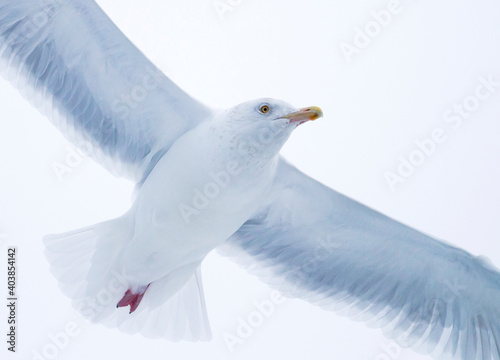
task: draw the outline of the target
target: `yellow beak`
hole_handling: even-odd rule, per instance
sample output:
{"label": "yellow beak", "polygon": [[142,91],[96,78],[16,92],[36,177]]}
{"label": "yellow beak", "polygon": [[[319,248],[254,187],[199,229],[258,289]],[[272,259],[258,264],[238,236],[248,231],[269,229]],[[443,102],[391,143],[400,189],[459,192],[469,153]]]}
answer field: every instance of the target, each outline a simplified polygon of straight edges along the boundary
{"label": "yellow beak", "polygon": [[285,116],[283,116],[283,118],[288,119],[290,119],[290,123],[299,123],[301,124],[308,121],[313,121],[323,116],[323,112],[322,111],[319,107],[313,106],[314,107],[309,107],[300,109],[298,112],[292,113]]}

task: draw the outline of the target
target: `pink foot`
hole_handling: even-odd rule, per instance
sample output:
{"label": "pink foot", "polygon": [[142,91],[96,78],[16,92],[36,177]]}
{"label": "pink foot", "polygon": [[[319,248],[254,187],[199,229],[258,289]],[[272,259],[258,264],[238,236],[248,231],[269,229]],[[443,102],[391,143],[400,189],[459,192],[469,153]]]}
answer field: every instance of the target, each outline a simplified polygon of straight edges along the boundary
{"label": "pink foot", "polygon": [[138,307],[144,295],[150,284],[148,284],[146,288],[142,291],[138,293],[134,294],[129,290],[128,289],[122,299],[118,302],[117,307],[118,308],[128,306],[130,305],[130,314],[134,312]]}

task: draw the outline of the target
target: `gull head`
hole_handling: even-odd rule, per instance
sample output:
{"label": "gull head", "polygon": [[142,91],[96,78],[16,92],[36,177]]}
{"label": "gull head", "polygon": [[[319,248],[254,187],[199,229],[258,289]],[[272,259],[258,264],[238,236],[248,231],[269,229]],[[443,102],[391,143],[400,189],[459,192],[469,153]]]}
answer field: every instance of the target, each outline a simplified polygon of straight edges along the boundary
{"label": "gull head", "polygon": [[273,156],[278,154],[281,148],[295,128],[302,124],[309,121],[313,121],[323,116],[322,110],[318,107],[297,108],[283,101],[269,98],[263,98],[245,102],[223,112],[221,116],[226,126],[232,130],[230,132],[236,140],[239,151],[244,148],[246,152],[253,153],[266,153]]}

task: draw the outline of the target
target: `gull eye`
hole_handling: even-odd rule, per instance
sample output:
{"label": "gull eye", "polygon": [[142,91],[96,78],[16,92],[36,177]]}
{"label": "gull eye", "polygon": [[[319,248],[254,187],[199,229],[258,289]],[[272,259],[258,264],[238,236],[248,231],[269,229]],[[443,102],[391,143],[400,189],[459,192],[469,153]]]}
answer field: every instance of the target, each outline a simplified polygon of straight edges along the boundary
{"label": "gull eye", "polygon": [[267,105],[262,105],[259,110],[262,114],[265,114],[269,113],[270,109],[271,108]]}

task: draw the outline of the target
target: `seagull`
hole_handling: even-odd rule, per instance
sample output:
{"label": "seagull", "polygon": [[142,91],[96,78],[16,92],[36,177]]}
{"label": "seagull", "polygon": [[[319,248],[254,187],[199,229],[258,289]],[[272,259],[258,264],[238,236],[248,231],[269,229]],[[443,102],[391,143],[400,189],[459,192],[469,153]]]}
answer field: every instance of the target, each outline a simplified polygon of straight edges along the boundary
{"label": "seagull", "polygon": [[381,329],[401,345],[435,356],[466,360],[500,359],[500,271],[484,257],[478,257],[395,221],[323,185],[296,169],[281,157],[280,150],[296,127],[324,116],[319,107],[298,108],[280,100],[265,98],[249,101],[228,109],[215,109],[202,104],[175,85],[128,40],[93,0],[0,0],[0,69],[3,75],[73,143],[87,152],[114,175],[125,177],[137,184],[132,208],[118,218],[67,233],[44,237],[45,253],[62,292],[72,299],[73,306],[87,319],[128,333],[171,340],[203,341],[211,338],[200,268],[204,257],[214,249],[243,265],[286,296],[298,298]]}

